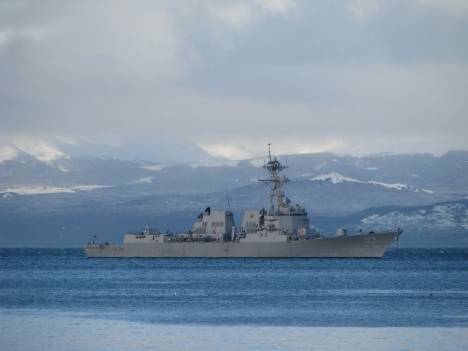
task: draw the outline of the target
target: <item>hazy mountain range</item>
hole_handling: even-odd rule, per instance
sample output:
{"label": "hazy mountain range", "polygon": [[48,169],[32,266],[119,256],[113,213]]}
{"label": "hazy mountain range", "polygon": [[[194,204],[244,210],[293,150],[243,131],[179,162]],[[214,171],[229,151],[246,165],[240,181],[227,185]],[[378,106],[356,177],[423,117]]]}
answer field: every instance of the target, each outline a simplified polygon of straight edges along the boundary
{"label": "hazy mountain range", "polygon": [[[266,207],[269,203],[269,189],[257,179],[270,176],[262,167],[267,157],[235,161],[213,157],[194,144],[144,140],[127,145],[123,142],[113,146],[92,141],[76,143],[56,141],[44,144],[4,142],[0,147],[0,211],[2,222],[0,230],[0,247],[73,247],[92,240],[94,235],[99,235],[104,241],[121,242],[127,230],[138,230],[147,225],[175,231],[191,229],[192,223],[207,205],[215,209],[232,209],[236,216],[236,225],[241,225],[242,210]],[[284,173],[292,180],[283,187],[287,197],[307,208],[312,222],[323,235],[333,234],[338,226],[348,228],[350,232],[403,228],[405,232],[400,241],[401,246],[439,247],[468,245],[468,151],[450,151],[440,156],[428,154],[377,155],[364,157],[342,156],[326,153],[277,156],[281,162],[290,166]]]}

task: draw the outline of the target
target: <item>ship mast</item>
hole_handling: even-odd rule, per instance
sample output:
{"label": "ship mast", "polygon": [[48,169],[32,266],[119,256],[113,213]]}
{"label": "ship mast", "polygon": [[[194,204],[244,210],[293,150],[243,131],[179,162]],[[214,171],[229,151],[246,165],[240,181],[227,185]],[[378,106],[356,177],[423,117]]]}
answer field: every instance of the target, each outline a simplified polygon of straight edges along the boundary
{"label": "ship mast", "polygon": [[277,211],[279,212],[282,207],[285,194],[281,190],[281,186],[285,183],[291,181],[284,175],[280,177],[280,173],[285,169],[290,168],[287,166],[283,166],[276,158],[271,156],[271,151],[270,149],[271,143],[269,143],[268,146],[269,162],[262,167],[268,170],[271,175],[269,179],[257,179],[266,184],[271,188],[270,195],[270,202],[271,204],[276,197],[277,203]]}

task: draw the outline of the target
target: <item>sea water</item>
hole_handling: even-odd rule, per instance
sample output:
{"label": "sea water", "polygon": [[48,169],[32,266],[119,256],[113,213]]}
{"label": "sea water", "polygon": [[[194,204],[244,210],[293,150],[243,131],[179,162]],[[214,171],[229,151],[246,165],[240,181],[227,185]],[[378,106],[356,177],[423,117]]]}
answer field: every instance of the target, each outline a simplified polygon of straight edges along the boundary
{"label": "sea water", "polygon": [[468,350],[468,249],[411,249],[389,250],[381,259],[87,259],[80,249],[0,249],[0,350],[324,350]]}

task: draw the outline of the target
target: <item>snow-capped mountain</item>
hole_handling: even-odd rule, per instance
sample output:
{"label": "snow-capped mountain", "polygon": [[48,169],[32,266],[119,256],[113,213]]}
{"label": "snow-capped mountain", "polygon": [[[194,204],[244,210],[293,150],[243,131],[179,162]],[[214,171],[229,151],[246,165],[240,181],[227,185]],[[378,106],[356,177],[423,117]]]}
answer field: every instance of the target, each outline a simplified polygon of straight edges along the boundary
{"label": "snow-capped mountain", "polygon": [[184,140],[179,140],[154,135],[136,139],[110,138],[103,140],[88,138],[66,138],[60,137],[45,139],[22,137],[18,137],[0,142],[0,163],[28,155],[39,161],[67,165],[67,160],[81,158],[96,158],[113,159],[129,161],[138,161],[167,164],[173,164],[185,162],[214,162],[221,159],[210,155],[194,143]]}
{"label": "snow-capped mountain", "polygon": [[[244,210],[266,207],[269,203],[269,189],[257,179],[269,176],[262,168],[267,157],[236,161],[214,158],[195,146],[189,153],[182,145],[175,154],[188,158],[171,158],[169,152],[162,158],[145,158],[127,153],[125,157],[109,157],[121,155],[111,146],[104,146],[100,153],[68,143],[68,148],[58,142],[33,150],[21,144],[4,144],[0,169],[0,210],[4,223],[0,231],[0,246],[76,246],[86,241],[91,233],[97,231],[107,236],[107,241],[121,241],[123,232],[149,225],[178,230],[190,229],[193,221],[206,206],[223,209],[229,206],[235,213],[238,226]],[[457,240],[449,242],[455,245],[463,244],[463,231],[468,231],[463,221],[466,212],[461,211],[459,216],[446,216],[449,226],[443,226],[440,221],[432,220],[438,212],[427,207],[442,203],[447,214],[461,204],[465,206],[468,193],[468,151],[452,151],[440,156],[426,154],[404,155],[383,155],[376,157],[339,156],[327,153],[278,156],[280,162],[291,167],[283,172],[292,180],[283,186],[287,197],[307,208],[312,222],[325,234],[333,234],[336,227],[359,227],[400,226],[400,218],[408,239],[415,233],[457,233]],[[168,159],[192,162],[172,162]],[[416,239],[410,244],[418,245]]]}

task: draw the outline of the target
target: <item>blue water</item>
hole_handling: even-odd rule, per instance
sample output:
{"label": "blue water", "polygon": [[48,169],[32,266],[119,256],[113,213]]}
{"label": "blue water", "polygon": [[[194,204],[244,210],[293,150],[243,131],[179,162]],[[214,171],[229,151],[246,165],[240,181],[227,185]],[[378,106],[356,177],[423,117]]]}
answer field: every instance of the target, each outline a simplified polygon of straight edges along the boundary
{"label": "blue water", "polygon": [[468,349],[468,249],[404,249],[388,251],[382,259],[87,259],[80,249],[0,249],[0,349],[24,350],[161,349],[263,349],[267,350],[312,349],[390,349],[394,350],[433,349]]}

